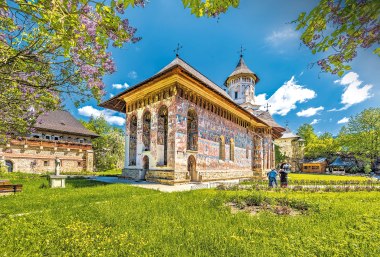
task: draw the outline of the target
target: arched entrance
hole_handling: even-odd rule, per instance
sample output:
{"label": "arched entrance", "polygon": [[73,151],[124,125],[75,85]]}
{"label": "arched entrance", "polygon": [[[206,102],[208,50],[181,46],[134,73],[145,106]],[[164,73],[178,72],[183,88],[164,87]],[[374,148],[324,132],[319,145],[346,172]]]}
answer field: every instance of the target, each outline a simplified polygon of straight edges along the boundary
{"label": "arched entrance", "polygon": [[190,181],[195,182],[199,181],[199,177],[197,172],[196,169],[196,160],[194,156],[192,154],[190,157],[189,155],[187,166],[188,166],[188,170],[190,177]]}
{"label": "arched entrance", "polygon": [[144,156],[143,159],[143,170],[142,179],[145,180],[146,180],[146,175],[149,169],[149,158],[148,156]]}
{"label": "arched entrance", "polygon": [[5,164],[7,168],[8,172],[13,172],[13,162],[8,160],[7,161],[6,159]]}

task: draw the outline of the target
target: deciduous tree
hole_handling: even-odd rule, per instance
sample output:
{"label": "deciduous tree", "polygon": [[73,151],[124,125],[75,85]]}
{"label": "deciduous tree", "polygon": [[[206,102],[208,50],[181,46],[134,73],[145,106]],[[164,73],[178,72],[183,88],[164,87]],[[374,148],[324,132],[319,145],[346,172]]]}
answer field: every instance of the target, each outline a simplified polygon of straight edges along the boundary
{"label": "deciduous tree", "polygon": [[84,126],[88,129],[97,133],[100,137],[93,139],[92,142],[94,152],[95,162],[95,167],[97,171],[103,171],[118,168],[122,168],[124,163],[125,144],[124,133],[120,128],[113,127],[107,123],[108,122],[101,116],[97,118],[91,117],[89,121],[81,121]]}
{"label": "deciduous tree", "polygon": [[[129,24],[128,19],[122,18],[126,8],[145,5],[147,0],[111,0],[107,1],[95,0],[0,0],[0,139],[4,139],[1,135],[23,135],[29,132],[33,126],[38,116],[45,112],[59,108],[62,99],[71,98],[76,105],[93,97],[99,101],[104,92],[103,76],[115,72],[116,68],[109,50],[109,46],[122,47],[129,43],[136,43],[140,38],[135,36],[137,30]],[[229,7],[238,5],[239,0],[183,0],[184,6],[190,8],[192,13],[198,16],[214,17],[226,11]]]}
{"label": "deciduous tree", "polygon": [[343,126],[338,137],[339,141],[342,146],[343,151],[354,154],[358,158],[374,165],[376,161],[380,156],[380,108],[371,108],[363,111],[357,115],[351,117],[347,125]]}
{"label": "deciduous tree", "polygon": [[342,76],[344,72],[352,68],[347,64],[352,61],[357,55],[358,49],[366,49],[372,47],[375,54],[380,56],[380,49],[379,45],[380,39],[380,1],[376,0],[321,0],[317,6],[312,9],[309,13],[303,12],[299,15],[298,19],[294,21],[297,25],[297,30],[302,30],[301,41],[314,53],[327,53],[327,57],[320,59],[317,63],[323,71]]}

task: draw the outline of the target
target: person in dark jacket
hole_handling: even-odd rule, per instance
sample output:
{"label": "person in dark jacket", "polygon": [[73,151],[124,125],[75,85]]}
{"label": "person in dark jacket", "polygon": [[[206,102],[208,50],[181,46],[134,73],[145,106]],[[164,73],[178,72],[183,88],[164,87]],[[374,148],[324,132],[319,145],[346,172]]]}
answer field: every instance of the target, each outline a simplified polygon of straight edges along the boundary
{"label": "person in dark jacket", "polygon": [[281,187],[285,187],[285,189],[288,185],[288,174],[284,169],[280,169],[279,173],[280,179],[280,183]]}

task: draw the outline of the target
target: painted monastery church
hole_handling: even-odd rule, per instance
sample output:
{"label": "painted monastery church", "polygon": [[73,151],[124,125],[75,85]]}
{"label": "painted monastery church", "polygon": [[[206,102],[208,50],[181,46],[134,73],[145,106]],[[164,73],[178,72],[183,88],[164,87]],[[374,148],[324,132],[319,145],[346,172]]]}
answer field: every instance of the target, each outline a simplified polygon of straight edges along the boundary
{"label": "painted monastery church", "polygon": [[123,170],[123,175],[129,178],[138,180],[142,179],[165,184],[170,184],[255,177],[265,176],[266,171],[274,167],[274,139],[280,138],[284,129],[275,122],[267,111],[258,110],[260,106],[255,102],[255,87],[260,78],[246,66],[242,55],[235,69],[225,81],[226,91],[211,81],[176,55],[175,59],[153,76],[104,102],[100,106],[120,112],[126,113],[126,143],[125,166]]}

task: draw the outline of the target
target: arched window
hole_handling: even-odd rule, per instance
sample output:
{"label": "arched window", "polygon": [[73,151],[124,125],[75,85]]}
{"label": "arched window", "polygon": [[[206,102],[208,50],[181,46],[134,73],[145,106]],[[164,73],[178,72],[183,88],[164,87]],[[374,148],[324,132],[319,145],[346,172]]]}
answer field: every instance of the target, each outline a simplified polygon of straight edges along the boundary
{"label": "arched window", "polygon": [[130,125],[130,129],[129,148],[129,164],[130,166],[134,166],[136,165],[137,149],[137,118],[134,114],[131,118]]}
{"label": "arched window", "polygon": [[235,146],[234,142],[234,139],[231,138],[230,141],[230,160],[233,161],[234,161],[234,155],[235,157],[234,150],[235,152],[234,148]]}
{"label": "arched window", "polygon": [[249,159],[249,151],[250,149],[248,145],[246,148],[246,158]]}
{"label": "arched window", "polygon": [[219,141],[219,159],[224,161],[225,159],[225,140],[224,136],[220,136]]}
{"label": "arched window", "polygon": [[6,167],[8,172],[13,172],[13,162],[9,160],[6,160],[5,163]]}
{"label": "arched window", "polygon": [[190,150],[197,151],[198,147],[198,120],[196,112],[193,110],[189,110],[187,116],[187,149]]}
{"label": "arched window", "polygon": [[143,116],[143,139],[144,149],[145,151],[149,151],[150,149],[150,145],[151,137],[150,139],[151,123],[151,113],[148,111],[146,111]]}
{"label": "arched window", "polygon": [[167,165],[167,161],[168,135],[168,108],[165,106],[161,106],[158,113],[158,131],[157,140],[158,160],[158,165]]}

